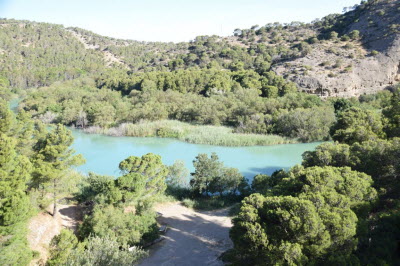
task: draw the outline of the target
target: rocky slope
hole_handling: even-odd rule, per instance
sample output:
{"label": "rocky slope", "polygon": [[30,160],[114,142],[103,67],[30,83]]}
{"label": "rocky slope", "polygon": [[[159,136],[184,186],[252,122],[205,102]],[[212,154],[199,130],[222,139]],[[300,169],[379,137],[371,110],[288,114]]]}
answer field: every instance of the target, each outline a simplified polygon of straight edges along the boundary
{"label": "rocky slope", "polygon": [[307,56],[290,61],[278,64],[273,67],[274,71],[297,83],[301,90],[310,93],[317,94],[323,97],[336,96],[349,97],[384,89],[400,81],[400,1],[369,1],[369,3],[359,7],[355,10],[342,16],[351,22],[343,28],[343,34],[349,34],[354,31],[359,31],[361,37],[357,40],[336,39],[321,41],[313,47],[312,51]]}

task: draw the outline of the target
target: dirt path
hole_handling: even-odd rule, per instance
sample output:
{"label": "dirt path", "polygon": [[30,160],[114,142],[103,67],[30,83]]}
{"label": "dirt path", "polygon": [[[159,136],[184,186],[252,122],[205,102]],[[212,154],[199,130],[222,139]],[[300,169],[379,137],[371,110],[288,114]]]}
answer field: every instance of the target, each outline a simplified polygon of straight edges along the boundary
{"label": "dirt path", "polygon": [[82,216],[82,212],[81,207],[80,207],[76,205],[60,205],[60,207],[59,212],[63,228],[67,228],[76,231],[80,221],[82,221],[83,217]]}
{"label": "dirt path", "polygon": [[78,223],[81,219],[79,206],[74,205],[66,205],[58,204],[59,212],[55,219],[50,213],[52,209],[52,205],[48,207],[47,212],[45,211],[40,213],[31,219],[28,228],[29,231],[28,236],[28,240],[31,249],[39,252],[40,254],[39,258],[31,262],[30,265],[44,265],[49,255],[48,252],[48,248],[51,241],[54,236],[60,233],[61,229],[68,228],[72,230],[76,230]]}
{"label": "dirt path", "polygon": [[223,263],[217,259],[221,254],[232,246],[231,240],[229,238],[229,230],[232,225],[231,220],[228,216],[228,209],[219,210],[217,211],[199,212],[189,209],[177,203],[170,203],[157,206],[156,210],[161,213],[160,222],[169,226],[169,229],[165,235],[166,239],[155,246],[151,252],[150,256],[140,264],[144,266],[163,265],[188,265],[192,266],[199,265],[222,265]]}

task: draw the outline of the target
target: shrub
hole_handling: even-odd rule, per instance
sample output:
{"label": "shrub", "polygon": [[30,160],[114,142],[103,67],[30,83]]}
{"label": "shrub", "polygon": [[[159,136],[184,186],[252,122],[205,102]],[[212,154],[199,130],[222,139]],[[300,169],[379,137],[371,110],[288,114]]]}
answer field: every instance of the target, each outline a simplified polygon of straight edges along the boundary
{"label": "shrub", "polygon": [[168,128],[160,128],[156,131],[156,135],[159,137],[168,138],[178,138],[179,136],[179,132],[172,130],[174,129]]}
{"label": "shrub", "polygon": [[182,204],[186,207],[190,208],[194,208],[195,204],[195,201],[191,199],[185,198],[187,199],[183,199],[182,201]]}
{"label": "shrub", "polygon": [[190,196],[191,195],[191,191],[189,187],[183,187],[167,186],[166,195],[173,198],[175,200],[182,200]]}
{"label": "shrub", "polygon": [[337,76],[337,75],[331,72],[329,74],[328,72],[328,77],[332,78]]}
{"label": "shrub", "polygon": [[342,66],[343,62],[343,60],[341,59],[337,59],[334,65],[333,64],[333,68],[338,68]]}
{"label": "shrub", "polygon": [[307,41],[311,44],[319,43],[317,42],[319,41],[318,38],[314,37],[312,37]]}
{"label": "shrub", "polygon": [[360,36],[360,32],[358,30],[354,30],[349,33],[349,37],[353,40],[355,40],[359,38]]}
{"label": "shrub", "polygon": [[341,41],[349,41],[350,39],[351,38],[347,35],[343,35],[341,38]]}
{"label": "shrub", "polygon": [[312,70],[313,68],[314,67],[307,65],[302,66],[307,70]]}
{"label": "shrub", "polygon": [[332,40],[334,40],[338,38],[338,33],[334,31],[331,31],[329,35],[329,39]]}
{"label": "shrub", "polygon": [[122,246],[116,241],[112,237],[108,236],[103,237],[93,236],[88,239],[87,245],[85,250],[77,249],[72,252],[68,259],[68,263],[65,265],[133,265],[148,254],[148,253],[140,248],[136,247],[132,247]]}
{"label": "shrub", "polygon": [[327,53],[338,54],[338,52],[336,48],[332,47],[329,48],[325,51],[329,52]]}
{"label": "shrub", "polygon": [[116,240],[121,246],[142,244],[148,241],[155,240],[158,236],[158,230],[154,214],[151,210],[138,215],[134,213],[125,213],[123,208],[114,207],[110,205],[103,208],[96,206],[92,215],[85,217],[83,224],[79,227],[79,234],[81,239],[85,239],[91,235],[95,235],[101,237],[105,237],[109,236]]}
{"label": "shrub", "polygon": [[343,47],[344,49],[348,49],[349,50],[354,48],[354,45],[350,43],[348,43],[344,46]]}
{"label": "shrub", "polygon": [[372,50],[370,54],[371,56],[375,56],[379,54],[379,52],[375,50]]}
{"label": "shrub", "polygon": [[308,142],[329,139],[329,132],[330,126],[335,122],[335,117],[333,108],[327,107],[313,107],[315,108],[305,109],[300,108],[287,113],[284,113],[277,117],[276,124],[276,131],[286,136],[293,138],[298,138],[302,141]]}
{"label": "shrub", "polygon": [[350,65],[348,66],[343,70],[346,72],[351,72],[353,68],[353,67],[354,66]]}
{"label": "shrub", "polygon": [[390,29],[392,32],[396,32],[400,25],[400,24],[392,24],[390,25]]}
{"label": "shrub", "polygon": [[73,251],[78,245],[78,240],[74,234],[71,230],[63,229],[60,234],[53,237],[50,244],[50,259],[48,260],[46,265],[50,266],[57,265],[65,265],[68,261],[70,255]]}

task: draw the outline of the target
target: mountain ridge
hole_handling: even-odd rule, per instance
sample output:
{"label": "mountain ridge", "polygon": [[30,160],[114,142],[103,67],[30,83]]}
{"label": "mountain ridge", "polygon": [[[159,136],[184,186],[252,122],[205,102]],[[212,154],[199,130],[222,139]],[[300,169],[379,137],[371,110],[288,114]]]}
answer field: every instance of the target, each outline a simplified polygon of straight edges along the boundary
{"label": "mountain ridge", "polygon": [[[400,81],[400,2],[391,0],[370,0],[359,5],[342,15],[333,14],[311,23],[294,22],[287,24],[274,23],[261,27],[256,25],[249,29],[236,29],[233,36],[224,37],[216,36],[199,36],[189,42],[171,43],[125,40],[102,36],[86,30],[75,27],[65,27],[55,24],[4,19],[0,20],[0,60],[3,64],[0,68],[0,73],[9,79],[11,87],[20,88],[47,86],[56,81],[73,79],[85,75],[98,76],[113,69],[127,73],[161,71],[173,71],[178,69],[218,67],[222,69],[253,69],[260,74],[271,70],[288,80],[296,83],[300,91],[324,97],[349,97],[372,93],[389,87]],[[22,62],[20,66],[14,62]]]}

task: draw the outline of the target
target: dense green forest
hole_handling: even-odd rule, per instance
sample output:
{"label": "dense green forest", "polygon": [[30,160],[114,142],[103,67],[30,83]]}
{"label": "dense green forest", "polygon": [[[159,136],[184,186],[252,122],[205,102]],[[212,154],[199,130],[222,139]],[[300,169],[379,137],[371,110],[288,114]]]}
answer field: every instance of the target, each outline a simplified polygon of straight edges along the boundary
{"label": "dense green forest", "polygon": [[[0,19],[0,265],[27,265],[41,254],[31,249],[28,242],[28,221],[39,214],[48,212],[56,219],[60,202],[68,199],[84,210],[82,220],[75,230],[63,229],[51,241],[46,265],[132,265],[138,263],[149,254],[147,247],[160,237],[158,214],[153,210],[156,203],[178,200],[186,207],[198,210],[209,210],[231,207],[233,226],[229,233],[234,246],[220,257],[223,261],[235,265],[400,265],[400,180],[400,86],[396,84],[376,93],[349,98],[323,98],[300,91],[296,84],[274,72],[272,68],[278,64],[289,66],[288,60],[305,57],[320,44],[338,43],[350,51],[364,40],[358,30],[348,31],[351,24],[356,22],[360,13],[384,1],[366,0],[342,15],[334,14],[309,23],[294,22],[286,24],[276,23],[235,30],[231,37],[199,36],[189,42],[176,43],[142,42],[105,37],[80,28],[66,28],[61,25],[9,19]],[[193,160],[194,170],[191,174],[181,161],[166,166],[159,155],[151,153],[140,156],[130,156],[120,162],[118,177],[105,176],[94,173],[84,175],[75,171],[86,160],[72,150],[73,136],[68,127],[77,128],[89,133],[100,133],[115,136],[158,137],[174,138],[191,143],[231,146],[246,146],[323,141],[315,150],[303,153],[303,163],[288,170],[278,170],[271,175],[259,174],[249,181],[235,168],[227,167],[216,154],[198,154]],[[397,31],[397,26],[389,25],[381,30],[388,36]],[[17,97],[21,102],[16,110],[10,111],[9,102]],[[340,69],[342,62],[323,62],[332,69]],[[305,76],[310,67],[304,65],[300,73]]]}
{"label": "dense green forest", "polygon": [[[65,193],[73,193],[79,202],[90,202],[87,214],[76,236],[66,229],[52,241],[48,265],[67,265],[72,261],[80,265],[102,265],[108,263],[127,265],[145,256],[146,252],[137,247],[134,252],[126,250],[129,246],[142,246],[158,237],[158,229],[154,213],[150,207],[166,193],[183,200],[184,205],[199,208],[215,208],[236,202],[246,196],[242,203],[230,234],[235,247],[224,255],[224,259],[235,263],[248,265],[283,264],[339,264],[343,265],[394,264],[398,262],[399,217],[398,211],[399,119],[400,90],[396,89],[388,95],[382,94],[362,97],[359,101],[340,99],[333,103],[337,118],[330,130],[330,134],[335,142],[324,143],[315,150],[304,154],[303,165],[295,167],[288,171],[277,171],[272,176],[257,175],[250,185],[236,169],[225,167],[216,154],[210,156],[201,153],[194,161],[195,170],[189,185],[185,180],[188,172],[179,162],[169,167],[162,164],[160,156],[149,154],[139,157],[131,156],[120,163],[121,176],[116,178],[91,174],[85,178],[70,171],[70,166],[82,163],[82,158],[73,155],[70,146],[72,139],[70,134],[61,124],[48,131],[41,122],[32,120],[29,114],[22,110],[16,116],[9,110],[6,102],[2,101],[2,136],[3,140],[1,233],[2,239],[2,265],[25,265],[36,255],[29,251],[26,240],[26,224],[29,217],[52,201],[56,202]],[[134,206],[134,212],[123,211],[128,206]],[[384,108],[380,114],[374,108]],[[109,254],[103,257],[95,254]],[[14,252],[23,249],[27,252]]]}
{"label": "dense green forest", "polygon": [[302,165],[295,167],[288,171],[278,171],[270,176],[264,175],[256,176],[252,183],[252,188],[256,193],[245,199],[236,218],[230,235],[234,243],[234,248],[225,255],[227,260],[238,264],[253,265],[287,264],[296,265],[397,265],[400,261],[398,250],[400,233],[399,196],[399,125],[400,88],[393,91],[390,101],[380,114],[375,113],[355,107],[347,100],[341,100],[340,110],[337,114],[337,120],[331,129],[331,136],[335,142],[321,144],[316,150],[304,153]]}
{"label": "dense green forest", "polygon": [[[15,115],[9,109],[7,101],[1,100],[0,106],[1,118],[1,141],[0,214],[0,264],[5,265],[27,265],[32,259],[35,254],[29,249],[26,237],[27,231],[27,223],[30,217],[38,211],[40,207],[46,206],[51,202],[56,203],[60,194],[69,190],[70,180],[74,180],[70,167],[79,164],[82,160],[81,156],[72,155],[72,151],[69,147],[73,139],[70,132],[60,125],[48,132],[42,123],[33,121],[27,113],[22,111]],[[54,211],[57,211],[57,204],[54,204]]]}
{"label": "dense green forest", "polygon": [[[3,38],[2,49],[13,53],[2,53],[3,68],[0,73],[8,79],[11,87],[16,89],[29,88],[20,107],[47,123],[57,123],[82,128],[87,132],[115,135],[175,137],[189,142],[222,145],[265,145],[298,142],[310,142],[330,139],[329,129],[335,120],[334,100],[323,101],[317,97],[298,92],[297,85],[272,72],[273,65],[285,63],[290,58],[304,57],[319,44],[330,46],[337,42],[352,46],[363,37],[356,30],[346,34],[344,29],[356,20],[361,11],[369,9],[378,3],[369,1],[362,3],[353,10],[342,15],[331,15],[309,23],[294,22],[287,24],[274,23],[260,27],[256,25],[248,29],[236,29],[233,36],[224,38],[216,36],[200,36],[187,43],[149,43],[109,38],[78,28],[65,28],[55,25],[5,19],[1,21]],[[265,137],[228,134],[226,128],[216,129],[224,138],[216,139],[203,137],[203,129],[189,130],[185,124],[163,122],[157,125],[153,121],[175,120],[193,125],[208,125],[228,127],[232,133],[269,135]],[[340,66],[340,62],[324,62],[325,65]],[[382,93],[379,97],[386,98],[388,94]],[[361,103],[361,108],[372,108]],[[228,138],[237,140],[229,144]],[[309,67],[304,66],[303,76]],[[20,60],[24,64],[16,64]]]}
{"label": "dense green forest", "polygon": [[[278,87],[279,93],[283,95],[282,82],[273,82],[267,73],[274,65],[287,62],[291,59],[307,56],[313,49],[322,44],[334,47],[333,43],[342,43],[348,50],[353,52],[353,57],[361,56],[358,50],[356,41],[364,41],[359,31],[346,32],[349,26],[357,21],[362,13],[377,7],[382,9],[380,15],[385,8],[385,1],[361,1],[363,2],[343,14],[332,14],[309,23],[296,22],[286,23],[270,23],[264,26],[255,25],[248,29],[234,29],[234,36],[227,37],[213,36],[198,36],[191,41],[178,43],[144,42],[116,39],[99,35],[81,28],[66,28],[61,25],[10,19],[0,19],[0,59],[2,63],[0,73],[8,78],[13,88],[25,88],[47,86],[57,81],[71,80],[83,76],[90,76],[97,80],[98,85],[128,93],[133,89],[155,87],[152,82],[146,80],[142,86],[142,81],[149,79],[157,84],[158,89],[169,89],[183,91],[208,91],[215,87],[217,91],[226,92],[230,76],[242,86],[258,89],[263,88],[264,96],[271,94],[276,95],[276,88],[266,88],[266,86]],[[209,81],[210,73],[192,72],[191,78],[209,76],[198,84],[193,84],[193,80],[182,81],[182,72],[169,75],[165,72],[184,70],[205,70],[211,68],[224,71]],[[243,70],[251,70],[267,78],[267,82],[253,84],[242,80],[239,73],[229,73]],[[397,32],[397,24],[389,23],[378,25],[388,36]],[[324,65],[334,65],[338,62],[324,62]],[[302,72],[307,72],[307,66],[303,66]],[[148,77],[142,73],[151,73]],[[332,53],[337,53],[332,47]]]}
{"label": "dense green forest", "polygon": [[[260,90],[252,88],[244,88],[234,81],[230,81],[233,85],[233,91],[212,94],[208,96],[197,93],[184,93],[177,90],[139,89],[132,89],[127,96],[122,96],[119,91],[111,90],[104,88],[99,89],[94,85],[92,80],[80,79],[68,82],[56,84],[33,91],[21,104],[22,108],[43,121],[49,123],[62,123],[66,125],[84,128],[89,132],[104,132],[103,128],[109,128],[110,135],[177,137],[185,134],[183,124],[178,124],[178,129],[174,128],[167,123],[161,123],[153,130],[149,129],[156,124],[148,122],[164,120],[176,120],[195,125],[202,125],[229,126],[234,133],[274,134],[295,140],[306,142],[330,139],[329,131],[336,119],[335,114],[341,103],[341,99],[332,99],[325,101],[313,95],[292,91],[276,97],[262,97]],[[375,113],[387,102],[390,96],[389,90],[378,93],[372,105],[367,97],[349,100],[355,105],[362,109]],[[270,79],[275,84],[282,84],[282,89],[291,83],[285,83],[282,78],[271,74]],[[259,75],[244,74],[246,82],[254,83],[259,81]],[[138,130],[134,124],[141,125],[149,130]],[[182,75],[190,84],[190,74]],[[282,139],[277,139],[278,143],[285,143]],[[215,144],[211,139],[208,144]],[[189,143],[197,141],[188,139]],[[258,136],[249,135],[254,139]]]}

